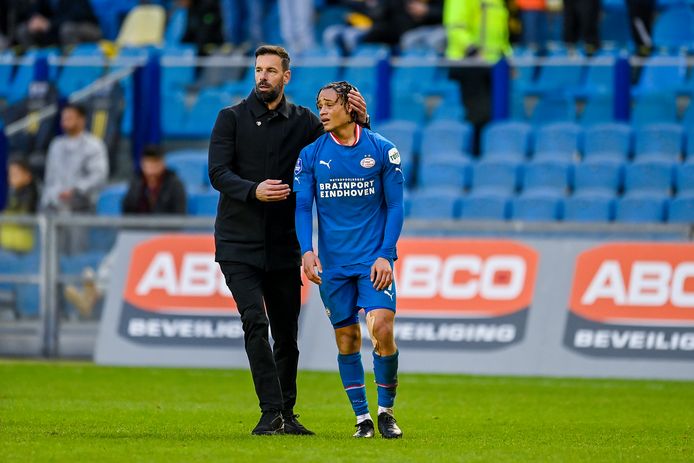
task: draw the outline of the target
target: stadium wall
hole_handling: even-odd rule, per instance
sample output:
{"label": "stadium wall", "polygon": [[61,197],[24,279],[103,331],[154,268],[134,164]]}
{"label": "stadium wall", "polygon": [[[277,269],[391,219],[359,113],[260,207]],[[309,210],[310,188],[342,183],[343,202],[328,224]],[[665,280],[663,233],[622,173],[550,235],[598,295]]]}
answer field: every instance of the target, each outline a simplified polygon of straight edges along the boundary
{"label": "stadium wall", "polygon": [[[396,271],[397,313],[395,337],[401,350],[401,371],[515,375],[694,379],[694,244],[684,242],[614,241],[580,238],[436,238],[415,236],[401,240]],[[214,262],[214,244],[210,235],[121,232],[115,252],[116,260],[96,343],[95,360],[101,364],[217,367],[247,367],[240,320],[218,267]],[[315,286],[305,282],[300,333],[301,369],[336,370],[334,337]],[[363,325],[366,365],[371,359],[367,332]]]}

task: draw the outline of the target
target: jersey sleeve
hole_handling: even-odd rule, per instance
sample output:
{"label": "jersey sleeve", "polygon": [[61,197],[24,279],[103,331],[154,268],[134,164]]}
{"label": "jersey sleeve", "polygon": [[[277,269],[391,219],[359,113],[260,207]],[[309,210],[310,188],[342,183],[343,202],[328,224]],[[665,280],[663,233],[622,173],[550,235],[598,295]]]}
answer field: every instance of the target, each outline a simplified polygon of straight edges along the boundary
{"label": "jersey sleeve", "polygon": [[404,221],[404,202],[403,198],[404,192],[404,179],[400,155],[396,147],[391,142],[387,142],[382,145],[383,157],[382,182],[386,206],[386,222],[383,243],[380,251],[379,256],[391,259],[397,259],[396,245],[400,235]]}
{"label": "jersey sleeve", "polygon": [[301,152],[294,169],[294,173],[293,190],[296,194],[296,204],[295,221],[297,236],[301,249],[301,254],[308,252],[313,250],[312,227],[313,223],[312,209],[315,193],[315,178],[313,174],[313,153],[310,147],[306,147]]}

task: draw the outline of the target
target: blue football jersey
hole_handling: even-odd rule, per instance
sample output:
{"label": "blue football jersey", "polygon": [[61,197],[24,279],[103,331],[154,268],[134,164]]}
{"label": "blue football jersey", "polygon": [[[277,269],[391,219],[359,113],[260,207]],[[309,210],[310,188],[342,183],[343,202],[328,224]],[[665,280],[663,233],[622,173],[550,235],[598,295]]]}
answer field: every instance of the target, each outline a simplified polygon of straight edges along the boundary
{"label": "blue football jersey", "polygon": [[[350,146],[343,145],[330,133],[323,134],[315,142],[303,149],[296,164],[293,189],[297,194],[297,202],[305,200],[315,200],[319,226],[318,241],[318,253],[324,267],[340,266],[361,263],[372,263],[377,257],[396,258],[395,243],[402,227],[403,207],[402,202],[404,177],[399,153],[393,143],[376,133],[357,126],[355,144]],[[299,236],[303,253],[311,249],[310,232],[308,241]],[[391,222],[386,230],[389,216]]]}

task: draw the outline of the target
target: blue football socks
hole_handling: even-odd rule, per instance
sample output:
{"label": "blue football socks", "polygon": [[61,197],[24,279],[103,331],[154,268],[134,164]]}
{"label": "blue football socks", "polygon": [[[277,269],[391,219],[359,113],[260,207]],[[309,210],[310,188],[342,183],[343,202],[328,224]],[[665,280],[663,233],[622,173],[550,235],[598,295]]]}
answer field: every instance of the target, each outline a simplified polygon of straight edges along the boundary
{"label": "blue football socks", "polygon": [[392,408],[396,394],[397,383],[398,359],[398,351],[389,356],[380,356],[374,351],[373,355],[374,365],[375,381],[377,385],[378,399],[378,403],[379,407]]}
{"label": "blue football socks", "polygon": [[[366,395],[364,380],[364,371],[361,359],[361,355],[358,351],[357,353],[345,355],[338,353],[338,362],[339,370],[342,382],[355,414],[357,416],[368,414],[368,405]],[[379,390],[379,403],[380,401],[380,388]],[[397,367],[397,359],[396,361],[396,369]]]}

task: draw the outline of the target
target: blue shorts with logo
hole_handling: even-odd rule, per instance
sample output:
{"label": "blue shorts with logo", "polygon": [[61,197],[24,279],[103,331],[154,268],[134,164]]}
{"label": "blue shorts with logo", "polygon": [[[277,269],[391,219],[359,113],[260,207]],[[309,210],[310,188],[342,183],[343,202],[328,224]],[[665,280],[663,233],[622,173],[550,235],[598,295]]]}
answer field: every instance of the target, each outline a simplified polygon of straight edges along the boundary
{"label": "blue shorts with logo", "polygon": [[[374,288],[370,278],[372,264],[363,263],[325,269],[320,275],[323,282],[319,285],[321,297],[326,309],[327,314],[334,328],[340,328],[358,323],[358,312],[363,308],[367,314],[370,310],[384,308],[395,312],[396,303],[395,282],[384,290],[378,291]],[[390,261],[391,268],[394,262]]]}

